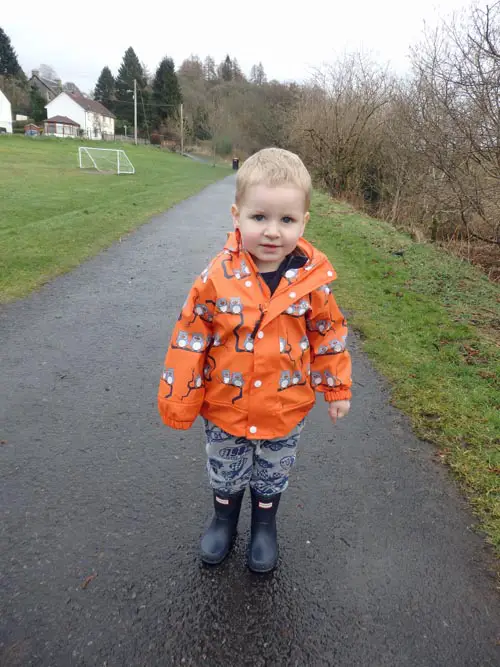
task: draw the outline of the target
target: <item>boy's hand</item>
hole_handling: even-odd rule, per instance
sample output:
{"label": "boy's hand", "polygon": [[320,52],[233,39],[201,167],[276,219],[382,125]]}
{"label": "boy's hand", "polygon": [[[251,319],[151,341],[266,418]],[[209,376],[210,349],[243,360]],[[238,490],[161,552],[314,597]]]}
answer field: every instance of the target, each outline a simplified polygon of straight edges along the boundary
{"label": "boy's hand", "polygon": [[346,416],[350,409],[350,400],[340,400],[338,401],[334,401],[329,403],[329,415],[333,423],[336,424],[337,420]]}

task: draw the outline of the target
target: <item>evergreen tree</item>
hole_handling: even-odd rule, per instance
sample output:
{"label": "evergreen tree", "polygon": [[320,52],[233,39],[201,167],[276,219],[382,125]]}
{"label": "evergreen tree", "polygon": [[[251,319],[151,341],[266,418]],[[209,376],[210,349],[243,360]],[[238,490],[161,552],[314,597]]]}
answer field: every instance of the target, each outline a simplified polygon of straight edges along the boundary
{"label": "evergreen tree", "polygon": [[24,81],[26,78],[19,64],[16,53],[11,44],[10,39],[0,26],[0,75],[11,76],[16,77]]}
{"label": "evergreen tree", "polygon": [[157,69],[153,83],[153,98],[155,105],[155,112],[157,119],[161,122],[170,117],[177,117],[178,113],[178,108],[182,100],[182,96],[175,69],[173,58],[165,57],[160,63]]}
{"label": "evergreen tree", "polygon": [[94,90],[94,99],[102,103],[105,107],[111,111],[114,111],[115,93],[115,80],[109,67],[105,66],[102,70]]}
{"label": "evergreen tree", "polygon": [[144,77],[144,81],[146,88],[151,87],[153,79],[153,77],[146,63],[142,62],[141,65],[143,71]]}
{"label": "evergreen tree", "polygon": [[142,104],[141,93],[144,96],[146,85],[145,75],[141,64],[133,48],[129,47],[125,53],[115,83],[115,113],[122,119],[132,125],[134,120],[134,99],[133,95],[134,85],[134,78],[137,82],[137,93],[138,125],[144,126],[145,121]]}
{"label": "evergreen tree", "polygon": [[45,120],[47,116],[45,107],[46,101],[37,88],[33,86],[30,91],[30,111],[29,116],[33,119],[35,123],[40,123]]}
{"label": "evergreen tree", "polygon": [[227,55],[224,61],[221,62],[218,69],[218,74],[220,79],[227,82],[231,81],[233,78],[233,65],[231,59],[229,55]]}
{"label": "evergreen tree", "polygon": [[245,76],[244,76],[242,71],[236,58],[232,58],[232,80],[242,82],[240,81],[245,81]]}

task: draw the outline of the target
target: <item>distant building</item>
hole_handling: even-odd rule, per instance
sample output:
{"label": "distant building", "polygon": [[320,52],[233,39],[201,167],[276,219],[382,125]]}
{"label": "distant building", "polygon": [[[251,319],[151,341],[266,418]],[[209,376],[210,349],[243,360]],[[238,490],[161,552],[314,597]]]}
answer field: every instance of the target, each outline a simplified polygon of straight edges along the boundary
{"label": "distant building", "polygon": [[[80,94],[72,94],[63,92],[45,106],[49,119],[48,124],[51,118],[64,118],[72,123],[72,127],[78,127],[86,138],[98,140],[104,139],[108,136],[113,136],[115,131],[115,115],[107,109],[99,102],[91,99]],[[69,123],[65,122],[68,129],[69,129]]]}
{"label": "distant building", "polygon": [[4,93],[0,89],[0,134],[12,134],[13,130],[12,117],[12,109],[10,101],[7,98]]}
{"label": "distant building", "polygon": [[48,102],[56,98],[62,90],[62,84],[61,80],[53,81],[40,76],[39,70],[32,70],[32,75],[29,82],[32,87],[36,88],[43,98]]}
{"label": "distant building", "polygon": [[41,133],[41,128],[39,128],[36,124],[30,123],[24,126],[24,130],[25,136],[39,136]]}
{"label": "distant building", "polygon": [[80,125],[69,118],[64,116],[54,116],[44,121],[44,133],[48,136],[54,136],[63,138],[70,137],[74,138],[79,136]]}

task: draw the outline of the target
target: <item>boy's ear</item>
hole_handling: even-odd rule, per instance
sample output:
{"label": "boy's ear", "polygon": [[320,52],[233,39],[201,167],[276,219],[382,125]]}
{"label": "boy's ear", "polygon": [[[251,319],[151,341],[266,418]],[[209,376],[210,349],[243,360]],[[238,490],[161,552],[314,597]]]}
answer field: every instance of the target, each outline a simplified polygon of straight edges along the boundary
{"label": "boy's ear", "polygon": [[231,208],[231,213],[233,220],[233,224],[235,228],[235,229],[239,227],[239,217],[240,215],[238,207],[234,203]]}
{"label": "boy's ear", "polygon": [[306,226],[309,221],[310,217],[310,214],[308,210],[304,215],[303,230],[302,228],[301,236],[303,235]]}

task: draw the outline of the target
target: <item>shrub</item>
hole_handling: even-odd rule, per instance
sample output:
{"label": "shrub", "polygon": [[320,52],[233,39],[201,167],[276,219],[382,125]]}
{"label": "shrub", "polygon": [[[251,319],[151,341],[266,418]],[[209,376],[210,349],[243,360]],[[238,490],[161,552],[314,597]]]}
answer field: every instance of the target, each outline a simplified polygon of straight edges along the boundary
{"label": "shrub", "polygon": [[216,152],[218,155],[225,156],[232,154],[233,150],[233,146],[232,142],[229,138],[225,137],[220,137],[216,142]]}

